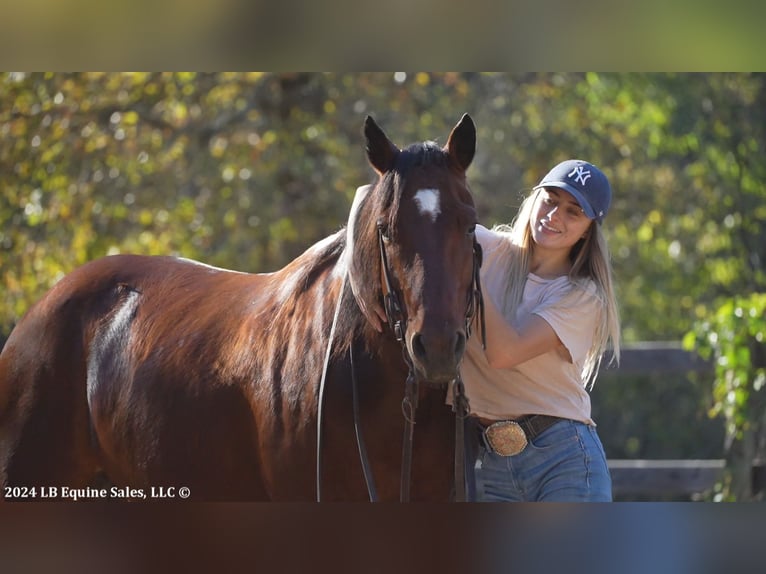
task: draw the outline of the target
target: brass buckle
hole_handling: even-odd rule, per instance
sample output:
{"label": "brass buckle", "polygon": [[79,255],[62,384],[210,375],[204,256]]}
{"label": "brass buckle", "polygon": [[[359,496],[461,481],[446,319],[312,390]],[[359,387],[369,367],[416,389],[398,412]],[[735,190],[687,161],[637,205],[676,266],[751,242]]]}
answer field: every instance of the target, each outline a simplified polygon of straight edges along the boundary
{"label": "brass buckle", "polygon": [[515,421],[504,420],[493,423],[484,430],[484,434],[487,443],[494,452],[502,456],[513,456],[519,454],[524,450],[528,443],[526,435],[521,426]]}

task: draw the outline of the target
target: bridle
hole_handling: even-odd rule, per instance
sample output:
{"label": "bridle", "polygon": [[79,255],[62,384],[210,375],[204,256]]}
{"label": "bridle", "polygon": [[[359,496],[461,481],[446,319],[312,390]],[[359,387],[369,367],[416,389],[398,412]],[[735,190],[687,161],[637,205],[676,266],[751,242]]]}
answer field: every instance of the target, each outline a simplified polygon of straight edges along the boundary
{"label": "bridle", "polygon": [[[400,502],[408,502],[410,498],[413,440],[414,436],[415,414],[418,406],[419,384],[405,341],[406,321],[397,291],[393,287],[392,274],[384,244],[384,225],[378,221],[378,240],[384,283],[383,301],[388,324],[397,340],[401,345],[403,358],[408,368],[402,408],[405,423],[404,428],[400,485]],[[470,411],[462,380],[458,369],[451,384],[453,388],[453,411],[455,415],[455,441],[454,474],[455,495],[456,501],[466,501],[465,476],[465,421]],[[483,257],[482,247],[473,236],[473,255],[472,279],[467,296],[465,320],[466,338],[471,336],[473,323],[477,316],[481,334],[482,345],[486,346],[486,335],[484,317],[484,305],[480,279],[480,269]],[[353,418],[357,444],[370,502],[379,500],[362,433],[359,417],[358,394],[352,342],[349,349],[352,384]],[[317,500],[321,502],[321,417],[324,386],[333,338],[343,292],[342,286],[331,330],[320,388],[319,402],[317,453]]]}
{"label": "bridle", "polygon": [[[405,384],[405,394],[402,404],[405,426],[403,441],[400,490],[400,502],[409,502],[411,478],[412,451],[416,410],[418,405],[419,381],[415,374],[413,364],[405,343],[406,322],[399,299],[398,293],[393,289],[391,269],[389,265],[384,244],[383,224],[378,222],[378,241],[385,285],[384,306],[389,326],[400,343],[404,360],[408,367],[408,374]],[[464,391],[464,386],[458,370],[453,381],[453,409],[456,419],[455,456],[455,484],[456,500],[466,500],[464,474],[464,423],[469,411],[467,398]],[[480,280],[480,269],[483,257],[481,246],[473,236],[473,258],[472,279],[467,298],[465,321],[466,336],[470,337],[473,321],[478,311],[483,343],[486,339],[483,313],[484,309]],[[363,463],[369,493],[374,478],[365,471],[370,465]],[[356,388],[352,361],[352,385]]]}

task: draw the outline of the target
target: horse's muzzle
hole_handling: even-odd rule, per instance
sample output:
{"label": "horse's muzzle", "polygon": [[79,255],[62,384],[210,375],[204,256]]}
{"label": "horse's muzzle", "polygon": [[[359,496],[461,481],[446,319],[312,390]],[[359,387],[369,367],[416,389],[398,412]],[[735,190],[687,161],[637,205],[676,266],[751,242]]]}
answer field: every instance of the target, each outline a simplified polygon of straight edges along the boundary
{"label": "horse's muzzle", "polygon": [[458,329],[450,334],[443,332],[436,333],[414,332],[407,342],[408,351],[414,367],[421,380],[429,384],[441,385],[449,383],[457,377],[459,366],[465,351],[466,343],[466,334]]}

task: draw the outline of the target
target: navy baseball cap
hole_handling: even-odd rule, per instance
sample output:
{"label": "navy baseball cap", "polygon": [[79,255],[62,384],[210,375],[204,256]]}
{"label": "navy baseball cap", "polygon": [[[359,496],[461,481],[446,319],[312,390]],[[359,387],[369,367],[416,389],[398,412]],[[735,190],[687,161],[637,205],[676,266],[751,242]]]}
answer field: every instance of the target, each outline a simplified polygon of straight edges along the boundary
{"label": "navy baseball cap", "polygon": [[602,171],[592,164],[583,160],[573,159],[561,162],[548,172],[539,184],[532,189],[536,190],[547,187],[553,187],[562,189],[570,193],[577,201],[584,212],[590,219],[594,219],[601,224],[609,209],[611,202],[611,189],[608,179]]}

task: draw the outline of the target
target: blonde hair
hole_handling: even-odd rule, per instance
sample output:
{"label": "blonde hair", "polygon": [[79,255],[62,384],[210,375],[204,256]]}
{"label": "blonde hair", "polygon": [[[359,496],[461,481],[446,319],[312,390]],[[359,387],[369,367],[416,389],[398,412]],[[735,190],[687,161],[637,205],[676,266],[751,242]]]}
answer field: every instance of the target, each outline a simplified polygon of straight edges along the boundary
{"label": "blonde hair", "polygon": [[[603,356],[611,344],[613,362],[620,363],[620,322],[615,290],[613,283],[610,256],[606,240],[600,225],[593,220],[585,237],[573,246],[570,253],[571,269],[568,276],[574,285],[583,285],[590,281],[594,282],[599,298],[604,302],[604,311],[593,338],[593,343],[587,354],[581,374],[586,387],[593,388]],[[508,282],[502,305],[505,316],[513,317],[522,301],[524,289],[529,272],[534,246],[530,223],[537,193],[531,193],[522,203],[516,216],[511,224],[496,225],[492,230],[508,237],[509,241],[502,243],[506,252],[499,254],[508,264]]]}

